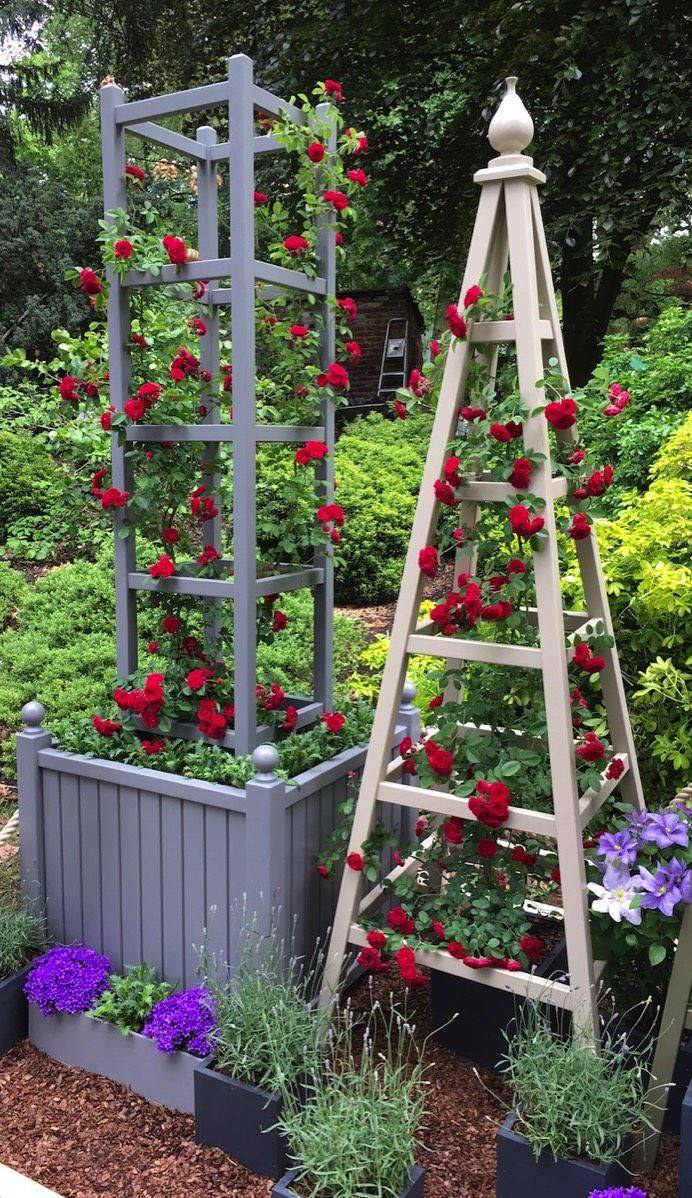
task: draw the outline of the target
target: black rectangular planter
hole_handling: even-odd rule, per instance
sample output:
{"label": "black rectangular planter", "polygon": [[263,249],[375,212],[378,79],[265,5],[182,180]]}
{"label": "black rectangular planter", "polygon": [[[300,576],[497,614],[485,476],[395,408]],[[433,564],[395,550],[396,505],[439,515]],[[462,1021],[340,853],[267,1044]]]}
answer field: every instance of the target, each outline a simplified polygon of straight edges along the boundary
{"label": "black rectangular planter", "polygon": [[536,1160],[529,1140],[513,1130],[516,1116],[513,1112],[508,1116],[497,1135],[497,1163],[496,1198],[583,1198],[587,1198],[593,1189],[602,1189],[627,1183],[630,1176],[619,1163],[607,1165],[569,1157],[554,1158],[550,1152],[544,1151]]}
{"label": "black rectangular planter", "polygon": [[[409,1181],[400,1194],[400,1198],[423,1198],[424,1192],[424,1186],[425,1170],[414,1163]],[[300,1198],[292,1188],[291,1184],[298,1173],[298,1169],[290,1169],[272,1189],[272,1198]]]}
{"label": "black rectangular planter", "polygon": [[[434,1033],[436,1040],[459,1056],[494,1070],[506,1049],[505,1033],[523,1001],[511,991],[493,988],[433,969],[430,976],[431,1017],[433,1026],[440,1029]],[[566,972],[567,964],[565,941],[561,939],[536,969],[536,976],[548,978],[554,974]]]}
{"label": "black rectangular planter", "polygon": [[23,991],[26,976],[30,966],[26,965],[21,970],[0,981],[0,1055],[4,1054],[14,1045],[28,1036],[28,1003]]}
{"label": "black rectangular planter", "polygon": [[683,1100],[681,1109],[680,1132],[679,1182],[679,1198],[688,1198],[692,1191],[692,1082],[690,1082]]}
{"label": "black rectangular planter", "polygon": [[195,1069],[195,1139],[196,1143],[219,1148],[256,1174],[275,1180],[281,1177],[288,1167],[287,1147],[284,1137],[275,1125],[281,1114],[282,1098],[278,1092],[270,1092],[237,1080],[214,1069],[207,1063],[202,1063]]}

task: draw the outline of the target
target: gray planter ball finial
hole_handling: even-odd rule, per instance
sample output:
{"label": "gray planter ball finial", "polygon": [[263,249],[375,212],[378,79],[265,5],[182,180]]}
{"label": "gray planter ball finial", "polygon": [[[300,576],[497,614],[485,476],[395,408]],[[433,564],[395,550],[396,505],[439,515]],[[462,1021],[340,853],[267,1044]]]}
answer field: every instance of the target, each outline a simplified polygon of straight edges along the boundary
{"label": "gray planter ball finial", "polygon": [[267,743],[258,746],[252,753],[252,762],[256,770],[256,778],[261,781],[276,781],[276,776],[275,771],[279,764],[279,752],[273,744]]}
{"label": "gray planter ball finial", "polygon": [[414,682],[407,678],[404,683],[402,690],[402,708],[408,708],[412,706],[417,692],[417,688]]}
{"label": "gray planter ball finial", "polygon": [[44,706],[35,699],[26,703],[23,707],[21,712],[22,720],[26,728],[30,730],[40,728],[46,714]]}

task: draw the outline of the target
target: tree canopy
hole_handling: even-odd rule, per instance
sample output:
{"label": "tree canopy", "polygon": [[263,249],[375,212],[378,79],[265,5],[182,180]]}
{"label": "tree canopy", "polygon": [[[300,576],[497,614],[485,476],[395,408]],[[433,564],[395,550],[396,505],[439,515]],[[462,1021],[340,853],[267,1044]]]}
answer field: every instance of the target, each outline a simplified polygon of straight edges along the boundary
{"label": "tree canopy", "polygon": [[[494,0],[417,3],[405,0],[295,0],[292,4],[242,1],[224,6],[210,0],[49,0],[37,7],[54,13],[44,24],[46,39],[51,41],[51,22],[80,21],[83,47],[72,88],[65,89],[63,119],[79,113],[76,97],[95,90],[102,75],[112,72],[134,98],[223,77],[227,56],[242,51],[253,56],[261,83],[284,94],[308,89],[316,78],[337,77],[344,84],[349,121],[369,132],[373,180],[367,194],[368,237],[353,280],[366,284],[411,283],[429,301],[449,298],[463,262],[477,195],[470,176],[490,155],[484,132],[507,73],[519,75],[519,90],[536,123],[536,162],[546,173],[545,218],[561,290],[568,357],[575,381],[583,382],[594,366],[634,251],[658,221],[678,225],[688,213],[686,111],[692,72],[685,48],[687,20],[675,2],[658,0],[526,0],[510,5]],[[35,114],[24,104],[26,119],[45,123],[50,113]]]}

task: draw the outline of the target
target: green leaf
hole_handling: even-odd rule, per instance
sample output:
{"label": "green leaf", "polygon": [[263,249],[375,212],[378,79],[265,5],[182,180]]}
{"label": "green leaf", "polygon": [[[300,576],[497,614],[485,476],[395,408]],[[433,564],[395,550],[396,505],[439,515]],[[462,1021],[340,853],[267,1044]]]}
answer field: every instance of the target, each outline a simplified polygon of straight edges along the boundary
{"label": "green leaf", "polygon": [[661,963],[667,955],[665,946],[659,943],[654,943],[649,946],[649,958],[651,965],[655,966]]}

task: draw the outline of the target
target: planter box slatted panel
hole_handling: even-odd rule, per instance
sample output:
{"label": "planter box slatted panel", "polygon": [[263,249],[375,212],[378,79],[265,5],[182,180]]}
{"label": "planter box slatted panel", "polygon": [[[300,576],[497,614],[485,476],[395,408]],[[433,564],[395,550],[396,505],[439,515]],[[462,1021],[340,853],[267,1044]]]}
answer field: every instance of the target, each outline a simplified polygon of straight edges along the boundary
{"label": "planter box slatted panel", "polygon": [[[296,777],[292,786],[261,769],[242,790],[154,770],[69,754],[51,748],[51,735],[34,726],[19,735],[19,792],[23,889],[27,895],[45,902],[48,932],[56,942],[82,942],[108,955],[116,969],[145,961],[176,987],[196,984],[199,948],[207,928],[209,950],[234,966],[243,905],[268,930],[273,911],[279,911],[281,933],[288,943],[295,925],[295,951],[310,958],[317,940],[324,942],[336,905],[338,876],[323,881],[316,872],[316,859],[340,818],[338,810],[350,785],[356,786],[364,763],[365,748],[354,747]],[[402,709],[392,745],[417,729],[417,712],[408,702]],[[394,807],[385,814],[407,840],[416,811]]]}

